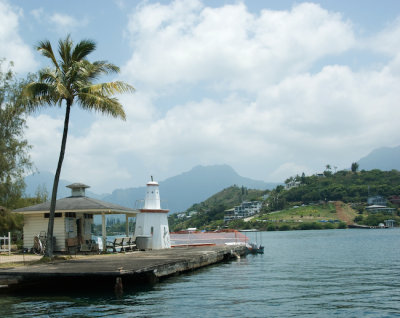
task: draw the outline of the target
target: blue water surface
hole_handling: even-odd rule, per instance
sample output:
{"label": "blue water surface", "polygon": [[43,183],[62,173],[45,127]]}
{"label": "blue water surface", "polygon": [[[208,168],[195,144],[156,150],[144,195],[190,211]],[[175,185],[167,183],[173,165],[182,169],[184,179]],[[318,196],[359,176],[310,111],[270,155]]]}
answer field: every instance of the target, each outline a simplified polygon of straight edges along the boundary
{"label": "blue water surface", "polygon": [[135,288],[127,292],[121,297],[103,293],[80,294],[78,285],[76,293],[64,295],[48,295],[0,296],[0,317],[400,317],[400,229],[376,229],[370,230],[348,229],[342,230],[272,232],[262,232],[262,239],[265,250],[265,255],[250,255],[235,261],[215,265],[186,274],[166,279],[155,285]]}

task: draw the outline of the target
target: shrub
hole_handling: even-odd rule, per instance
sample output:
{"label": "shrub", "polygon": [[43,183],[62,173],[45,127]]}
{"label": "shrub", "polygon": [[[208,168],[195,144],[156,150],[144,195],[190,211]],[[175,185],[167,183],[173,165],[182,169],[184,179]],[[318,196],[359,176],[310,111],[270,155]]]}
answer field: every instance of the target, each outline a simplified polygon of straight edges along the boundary
{"label": "shrub", "polygon": [[321,223],[313,222],[311,223],[303,223],[298,226],[298,229],[301,230],[307,230],[322,229],[323,227]]}
{"label": "shrub", "polygon": [[347,228],[347,224],[345,222],[342,222],[338,223],[338,224],[337,228],[340,229],[346,229]]}
{"label": "shrub", "polygon": [[289,225],[285,224],[284,224],[279,227],[279,231],[286,231],[291,230],[291,227]]}
{"label": "shrub", "polygon": [[335,227],[333,224],[328,222],[329,223],[325,223],[324,226],[325,229],[334,229]]}

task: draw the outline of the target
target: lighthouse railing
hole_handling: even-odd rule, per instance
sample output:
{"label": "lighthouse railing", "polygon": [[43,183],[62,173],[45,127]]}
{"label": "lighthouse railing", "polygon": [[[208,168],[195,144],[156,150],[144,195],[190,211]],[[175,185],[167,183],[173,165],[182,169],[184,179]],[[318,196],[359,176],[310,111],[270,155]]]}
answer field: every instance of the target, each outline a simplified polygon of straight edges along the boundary
{"label": "lighthouse railing", "polygon": [[[137,209],[139,210],[144,208],[145,204],[145,200],[143,199],[139,200],[136,200],[135,203],[135,209]],[[168,209],[168,201],[164,200],[160,200],[160,208],[163,209]]]}

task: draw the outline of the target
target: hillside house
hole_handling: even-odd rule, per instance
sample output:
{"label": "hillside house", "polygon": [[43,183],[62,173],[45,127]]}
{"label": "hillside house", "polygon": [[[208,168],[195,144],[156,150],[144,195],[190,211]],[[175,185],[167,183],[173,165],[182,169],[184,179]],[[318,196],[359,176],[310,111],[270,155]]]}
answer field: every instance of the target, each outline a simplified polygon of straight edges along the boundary
{"label": "hillside house", "polygon": [[242,204],[231,209],[225,211],[224,221],[227,222],[236,219],[240,219],[245,218],[251,216],[260,212],[262,206],[262,202],[260,201],[247,201],[240,203]]}
{"label": "hillside house", "polygon": [[383,196],[377,195],[375,196],[368,197],[367,201],[368,205],[378,205],[385,206],[387,205],[387,201]]}
{"label": "hillside house", "polygon": [[293,188],[299,187],[301,185],[301,181],[297,181],[293,180],[294,181],[291,181],[286,184],[285,185],[285,189],[288,190],[292,189]]}
{"label": "hillside house", "polygon": [[392,214],[394,213],[396,209],[394,208],[390,208],[386,206],[380,205],[373,205],[366,207],[366,210],[370,213],[374,214],[379,213],[388,214]]}
{"label": "hillside house", "polygon": [[389,202],[397,206],[400,206],[400,196],[398,195],[393,195],[388,198]]}

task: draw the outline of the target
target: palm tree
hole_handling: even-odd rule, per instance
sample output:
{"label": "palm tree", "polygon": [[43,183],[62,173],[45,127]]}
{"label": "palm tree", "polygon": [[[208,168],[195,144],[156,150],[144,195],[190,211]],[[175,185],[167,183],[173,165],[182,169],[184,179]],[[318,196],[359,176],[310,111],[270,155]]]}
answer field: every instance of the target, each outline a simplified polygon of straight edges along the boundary
{"label": "palm tree", "polygon": [[38,72],[38,80],[31,82],[24,87],[22,94],[22,101],[30,112],[44,106],[66,106],[64,127],[59,158],[54,180],[51,199],[47,238],[47,247],[46,256],[53,257],[53,238],[54,218],[58,185],[65,152],[68,130],[70,111],[74,103],[86,110],[93,110],[125,120],[126,116],[122,106],[117,99],[111,96],[117,93],[130,92],[134,91],[133,87],[121,81],[94,84],[94,81],[101,75],[120,72],[118,67],[105,61],[88,62],[87,56],[96,49],[96,44],[90,40],[83,40],[75,45],[68,34],[64,40],[60,39],[58,45],[59,60],[55,56],[50,42],[46,40],[39,43],[36,49],[44,56],[51,60],[52,66],[43,69]]}

